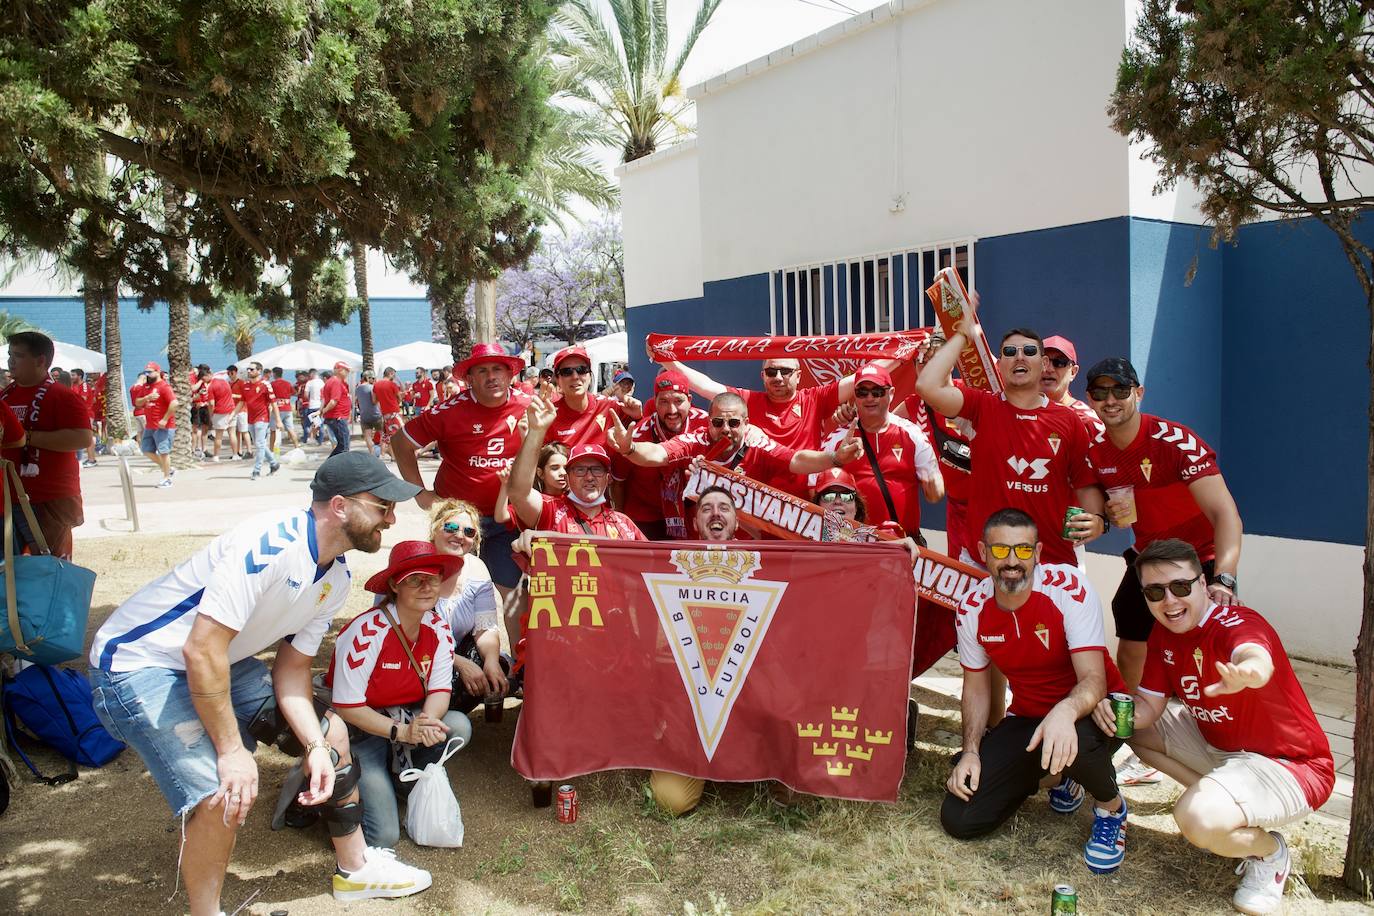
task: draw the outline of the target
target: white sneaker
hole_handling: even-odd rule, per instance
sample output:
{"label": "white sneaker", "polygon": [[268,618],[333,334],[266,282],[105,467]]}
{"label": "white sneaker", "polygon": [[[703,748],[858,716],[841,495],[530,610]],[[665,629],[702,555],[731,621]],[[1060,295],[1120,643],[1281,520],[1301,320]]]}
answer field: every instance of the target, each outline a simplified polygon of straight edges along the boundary
{"label": "white sneaker", "polygon": [[1277,861],[1272,862],[1257,858],[1242,859],[1235,872],[1243,877],[1233,896],[1233,905],[1240,912],[1257,916],[1276,912],[1281,909],[1283,893],[1291,867],[1291,856],[1283,836],[1275,831],[1269,831],[1279,844]]}
{"label": "white sneaker", "polygon": [[1145,763],[1133,753],[1120,764],[1116,771],[1116,780],[1119,787],[1158,784],[1162,778],[1158,770]]}
{"label": "white sneaker", "polygon": [[169,488],[173,486],[173,482],[170,477],[168,477],[161,480],[157,485],[158,488]]}
{"label": "white sneaker", "polygon": [[333,877],[333,897],[341,902],[377,898],[394,898],[412,895],[430,887],[433,879],[428,871],[403,864],[396,860],[394,850],[368,846],[365,851],[366,862],[363,867],[346,876],[336,871]]}

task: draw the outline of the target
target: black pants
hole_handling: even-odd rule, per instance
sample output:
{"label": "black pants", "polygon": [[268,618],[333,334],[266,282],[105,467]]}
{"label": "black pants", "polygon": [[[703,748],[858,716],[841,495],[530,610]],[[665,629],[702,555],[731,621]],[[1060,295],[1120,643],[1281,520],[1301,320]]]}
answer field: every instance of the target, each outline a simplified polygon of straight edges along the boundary
{"label": "black pants", "polygon": [[[1009,715],[986,734],[980,746],[981,770],[978,789],[967,802],[947,792],[941,807],[941,823],[948,834],[959,839],[969,839],[989,834],[1012,816],[1025,800],[1039,791],[1039,782],[1048,772],[1041,767],[1042,745],[1029,752],[1025,748],[1042,719]],[[1074,761],[1064,772],[1083,786],[1094,799],[1105,804],[1116,798],[1118,793],[1111,757],[1121,743],[1119,739],[1109,738],[1086,716],[1077,722],[1078,752]]]}
{"label": "black pants", "polygon": [[[450,699],[450,709],[469,713],[484,704],[486,694],[480,696],[469,694],[462,680],[455,669],[453,681],[453,688]],[[455,654],[481,667],[483,660],[472,633],[468,633],[459,642],[455,649]],[[510,655],[501,652],[499,659],[504,674],[509,675],[512,662]]]}

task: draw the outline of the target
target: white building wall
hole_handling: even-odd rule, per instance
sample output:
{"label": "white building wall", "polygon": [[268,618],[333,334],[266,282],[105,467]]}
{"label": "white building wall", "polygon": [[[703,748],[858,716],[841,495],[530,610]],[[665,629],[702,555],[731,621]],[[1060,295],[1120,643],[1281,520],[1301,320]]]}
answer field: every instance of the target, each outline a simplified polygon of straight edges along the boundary
{"label": "white building wall", "polygon": [[626,294],[627,307],[702,296],[701,202],[696,141],[691,140],[616,169],[621,182]]}

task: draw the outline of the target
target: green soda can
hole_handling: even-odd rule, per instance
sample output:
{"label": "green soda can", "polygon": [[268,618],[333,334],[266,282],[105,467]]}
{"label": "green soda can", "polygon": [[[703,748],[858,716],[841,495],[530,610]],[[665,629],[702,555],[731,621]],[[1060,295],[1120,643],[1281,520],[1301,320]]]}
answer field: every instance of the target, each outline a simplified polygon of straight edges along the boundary
{"label": "green soda can", "polygon": [[1072,885],[1062,884],[1054,887],[1052,894],[1051,909],[1051,916],[1061,916],[1061,914],[1077,914],[1077,894],[1075,889]]}
{"label": "green soda can", "polygon": [[1119,738],[1129,738],[1133,736],[1134,730],[1134,697],[1126,693],[1114,692],[1109,694],[1109,699],[1116,723],[1115,735]]}
{"label": "green soda can", "polygon": [[1072,530],[1069,526],[1069,522],[1077,515],[1083,514],[1087,511],[1081,507],[1071,506],[1066,510],[1062,535],[1064,539],[1072,541],[1077,541],[1078,539],[1072,536]]}

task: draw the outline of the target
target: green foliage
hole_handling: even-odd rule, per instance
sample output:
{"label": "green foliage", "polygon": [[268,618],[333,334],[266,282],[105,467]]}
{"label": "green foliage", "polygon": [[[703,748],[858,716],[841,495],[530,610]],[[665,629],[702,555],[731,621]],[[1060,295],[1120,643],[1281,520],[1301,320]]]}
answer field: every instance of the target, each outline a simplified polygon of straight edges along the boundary
{"label": "green foliage", "polygon": [[0,311],[0,340],[5,340],[11,335],[26,331],[43,330],[37,327],[23,317],[12,315],[5,311]]}
{"label": "green foliage", "polygon": [[228,292],[222,296],[218,307],[200,312],[191,322],[191,330],[220,339],[226,348],[235,351],[237,359],[244,359],[254,351],[259,337],[266,336],[278,341],[291,340],[292,328],[284,322],[274,321],[265,316],[259,306],[250,295],[239,292]]}

